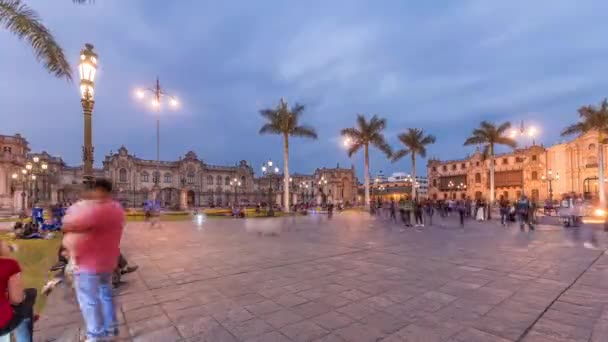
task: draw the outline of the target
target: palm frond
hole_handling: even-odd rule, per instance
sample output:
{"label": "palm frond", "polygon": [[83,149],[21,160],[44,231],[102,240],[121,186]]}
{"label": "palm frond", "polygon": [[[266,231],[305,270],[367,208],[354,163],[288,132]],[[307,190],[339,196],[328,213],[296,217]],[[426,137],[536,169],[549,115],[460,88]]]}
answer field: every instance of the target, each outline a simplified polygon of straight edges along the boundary
{"label": "palm frond", "polygon": [[316,131],[313,127],[307,126],[296,126],[290,133],[290,135],[297,137],[302,137],[316,139],[318,138]]}
{"label": "palm frond", "polygon": [[511,123],[507,121],[498,126],[498,128],[496,128],[496,131],[498,135],[502,135],[506,132],[511,128]]}
{"label": "palm frond", "polygon": [[275,119],[276,121],[277,114],[276,110],[272,109],[263,109],[259,111],[259,112],[261,116],[270,122],[273,122]]}
{"label": "palm frond", "polygon": [[260,127],[259,134],[283,134],[283,132],[279,127],[274,124],[270,123],[266,123],[261,128]]}
{"label": "palm frond", "polygon": [[392,154],[391,161],[394,162],[395,162],[401,159],[406,156],[410,153],[410,150],[406,149],[402,149]]}
{"label": "palm frond", "polygon": [[370,143],[382,152],[388,157],[386,158],[391,158],[392,154],[392,149],[389,144],[385,141],[384,137],[380,134],[376,134],[370,141]]}
{"label": "palm frond", "polygon": [[504,145],[508,146],[514,149],[517,147],[517,142],[513,139],[509,137],[504,136],[500,136],[496,138],[494,142],[495,144]]}
{"label": "palm frond", "polygon": [[588,129],[585,124],[585,123],[581,122],[577,122],[579,123],[572,124],[565,128],[561,133],[562,136],[566,136],[576,134],[580,134],[584,133],[588,131]]}
{"label": "palm frond", "polygon": [[484,137],[480,136],[475,136],[475,135],[466,139],[464,143],[464,146],[485,144],[489,141]]}
{"label": "palm frond", "polygon": [[347,151],[348,156],[350,157],[360,150],[364,145],[364,144],[355,142],[357,143],[355,143],[351,144]]}
{"label": "palm frond", "polygon": [[64,78],[71,82],[71,69],[62,49],[48,29],[44,26],[36,12],[31,9],[20,0],[0,0],[0,26],[2,26],[22,40],[27,41],[33,49],[35,58],[39,61],[43,62],[47,70],[59,78]]}
{"label": "palm frond", "polygon": [[360,140],[361,134],[362,133],[355,128],[345,128],[340,131],[340,135],[346,138],[349,138],[353,140]]}

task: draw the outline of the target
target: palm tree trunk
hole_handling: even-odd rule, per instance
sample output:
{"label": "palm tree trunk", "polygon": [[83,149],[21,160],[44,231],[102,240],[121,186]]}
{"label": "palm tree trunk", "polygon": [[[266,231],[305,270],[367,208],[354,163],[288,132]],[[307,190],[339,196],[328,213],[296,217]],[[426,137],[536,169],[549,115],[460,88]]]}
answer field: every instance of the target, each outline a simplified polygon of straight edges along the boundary
{"label": "palm tree trunk", "polygon": [[412,180],[411,196],[412,200],[416,200],[416,162],[415,153],[412,152],[411,156],[412,168],[411,172]]}
{"label": "palm tree trunk", "polygon": [[599,199],[601,208],[605,208],[606,202],[605,188],[604,175],[604,147],[602,134],[600,132],[599,136],[598,149],[598,173],[599,195]]}
{"label": "palm tree trunk", "polygon": [[284,212],[290,212],[289,199],[289,169],[288,165],[289,161],[289,146],[288,135],[284,133],[284,202]]}
{"label": "palm tree trunk", "polygon": [[369,175],[369,145],[365,143],[364,150],[364,177],[365,199],[365,204],[367,208],[368,209],[369,209],[370,201],[370,189],[369,180],[370,182]]}
{"label": "palm tree trunk", "polygon": [[494,160],[494,145],[490,143],[490,197],[489,202],[490,206],[494,201],[495,195],[495,182],[494,173],[495,169]]}

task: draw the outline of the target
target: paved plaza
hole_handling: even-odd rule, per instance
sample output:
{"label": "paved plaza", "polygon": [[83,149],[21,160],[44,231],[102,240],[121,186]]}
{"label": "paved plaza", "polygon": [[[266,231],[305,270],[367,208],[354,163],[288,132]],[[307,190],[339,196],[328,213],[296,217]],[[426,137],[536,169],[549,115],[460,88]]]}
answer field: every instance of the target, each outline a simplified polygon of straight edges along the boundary
{"label": "paved plaza", "polygon": [[[331,221],[323,215],[289,218],[261,219],[210,219],[204,222],[171,222],[156,230],[143,223],[128,223],[123,240],[123,249],[130,262],[141,266],[138,272],[126,276],[127,283],[117,293],[122,338],[126,341],[392,341],[529,342],[608,341],[608,257],[604,253],[604,232],[600,234],[600,250],[584,249],[579,243],[571,243],[561,227],[541,225],[535,235],[521,234],[515,226],[506,229],[495,223],[469,222],[462,231],[451,218],[430,228],[402,230],[400,226],[359,213],[349,212],[335,215]],[[81,323],[80,315],[70,296],[58,291],[52,294],[43,316],[36,326],[37,341],[72,341]],[[260,236],[247,230],[268,226],[282,227],[280,236]]]}

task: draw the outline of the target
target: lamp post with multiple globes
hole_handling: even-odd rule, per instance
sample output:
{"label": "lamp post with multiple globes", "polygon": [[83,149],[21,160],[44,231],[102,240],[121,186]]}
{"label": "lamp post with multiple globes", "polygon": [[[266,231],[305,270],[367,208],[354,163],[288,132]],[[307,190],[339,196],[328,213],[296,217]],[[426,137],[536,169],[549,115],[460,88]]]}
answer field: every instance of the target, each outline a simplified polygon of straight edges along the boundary
{"label": "lamp post with multiple globes", "polygon": [[81,102],[84,116],[84,144],[82,148],[83,156],[83,181],[87,186],[91,186],[94,180],[93,173],[93,160],[94,148],[92,144],[92,114],[95,102],[94,97],[95,79],[97,67],[97,55],[93,50],[93,45],[87,43],[80,53],[80,62],[79,66]]}
{"label": "lamp post with multiple globes", "polygon": [[26,206],[25,200],[26,196],[26,189],[28,188],[28,184],[30,179],[33,175],[28,175],[28,173],[27,169],[21,169],[19,173],[16,172],[12,174],[12,181],[15,183],[20,183],[21,187],[21,216],[25,216]]}
{"label": "lamp post with multiple globes", "polygon": [[541,177],[542,181],[546,182],[548,183],[549,191],[549,199],[552,203],[553,197],[553,193],[552,182],[555,180],[559,180],[560,176],[559,177],[559,172],[554,173],[553,175],[553,170],[549,169],[546,176],[544,175]]}
{"label": "lamp post with multiple globes", "polygon": [[240,181],[236,178],[235,178],[230,181],[230,185],[234,187],[234,205],[237,205],[238,207],[238,200],[237,195],[238,187],[242,186],[241,185],[241,181]]}
{"label": "lamp post with multiple globes", "polygon": [[269,205],[268,215],[273,217],[274,213],[273,207],[275,202],[272,197],[273,189],[273,181],[277,178],[277,191],[278,189],[278,176],[280,170],[278,166],[274,165],[272,160],[270,158],[267,162],[262,164],[261,170],[264,177],[267,177],[269,186],[269,190],[268,192],[269,196],[268,207]]}
{"label": "lamp post with multiple globes", "polygon": [[136,90],[136,95],[141,101],[146,97],[146,93],[152,94],[152,99],[151,104],[156,112],[156,170],[153,179],[155,189],[152,193],[153,199],[156,200],[158,196],[158,192],[160,187],[160,112],[163,99],[168,99],[170,107],[176,108],[179,104],[179,103],[175,97],[165,92],[161,86],[158,76],[154,87],[150,88],[142,88]]}

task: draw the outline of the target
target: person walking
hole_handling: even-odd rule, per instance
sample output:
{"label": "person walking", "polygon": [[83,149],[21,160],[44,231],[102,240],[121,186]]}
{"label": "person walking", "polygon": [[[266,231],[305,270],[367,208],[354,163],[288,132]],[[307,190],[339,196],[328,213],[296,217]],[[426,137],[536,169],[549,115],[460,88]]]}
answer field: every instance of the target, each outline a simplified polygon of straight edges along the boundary
{"label": "person walking", "polygon": [[509,201],[504,198],[502,199],[501,199],[499,203],[501,220],[501,224],[505,227],[508,221],[509,207]]}
{"label": "person walking", "polygon": [[516,204],[516,212],[518,216],[520,227],[520,231],[523,232],[525,231],[525,225],[527,224],[529,228],[529,232],[534,232],[534,227],[530,220],[530,216],[531,206],[529,201],[527,197],[522,194],[521,198]]}
{"label": "person walking", "polygon": [[460,221],[460,225],[463,230],[464,228],[464,224],[466,212],[466,206],[464,202],[465,201],[459,201],[457,204],[457,208],[459,215]]}
{"label": "person walking", "polygon": [[434,204],[432,202],[428,201],[425,204],[424,209],[427,217],[427,221],[429,226],[432,226],[432,220],[434,213],[434,207],[433,209]]}
{"label": "person walking", "polygon": [[396,215],[396,205],[394,199],[391,199],[390,206],[389,211],[390,209],[390,219],[395,223],[397,222]]}
{"label": "person walking", "polygon": [[67,237],[71,234],[78,236],[77,241],[67,250],[77,268],[74,274],[74,280],[77,300],[86,326],[86,341],[91,342],[103,341],[118,337],[119,333],[118,329],[119,323],[117,319],[112,292],[112,274],[117,265],[120,254],[120,243],[125,217],[124,212],[120,204],[112,199],[112,183],[105,179],[96,179],[83,204],[69,208],[64,221],[63,230]]}
{"label": "person walking", "polygon": [[418,201],[417,200],[413,203],[415,220],[416,227],[424,227],[423,217],[422,212],[423,214],[422,204]]}

